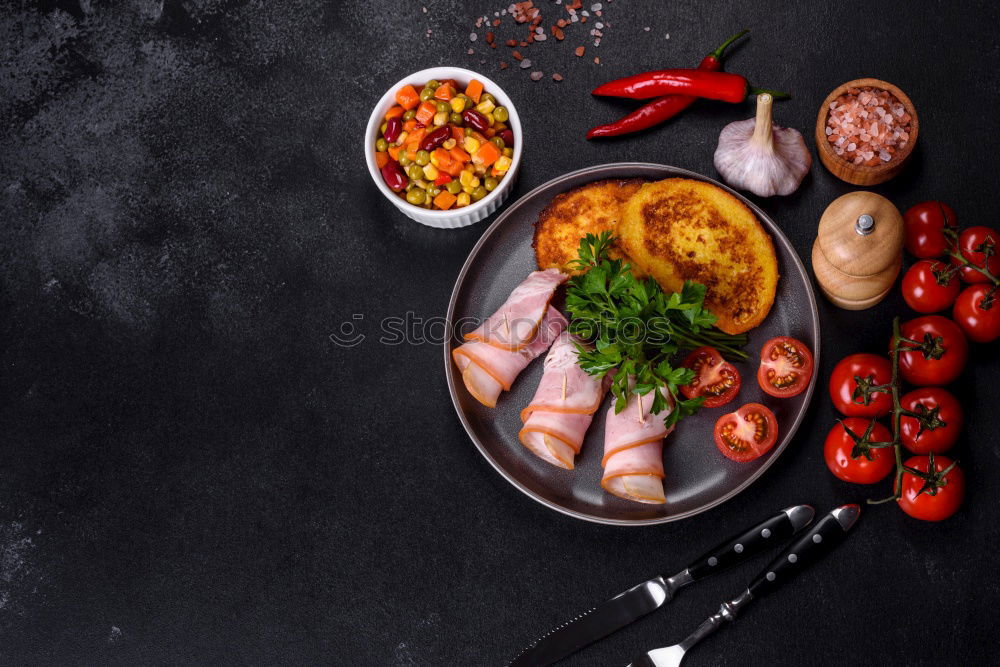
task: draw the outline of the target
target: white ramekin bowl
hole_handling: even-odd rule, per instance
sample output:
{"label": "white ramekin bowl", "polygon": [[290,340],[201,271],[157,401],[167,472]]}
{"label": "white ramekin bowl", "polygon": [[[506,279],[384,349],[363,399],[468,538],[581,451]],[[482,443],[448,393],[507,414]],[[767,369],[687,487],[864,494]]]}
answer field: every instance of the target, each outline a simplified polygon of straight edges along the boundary
{"label": "white ramekin bowl", "polygon": [[[382,97],[372,112],[367,126],[365,138],[365,157],[369,172],[376,185],[387,199],[410,218],[428,226],[447,229],[464,227],[481,221],[496,211],[506,199],[517,176],[524,145],[522,128],[517,111],[511,99],[495,82],[479,73],[459,67],[435,67],[416,72],[395,83]],[[419,90],[431,79],[443,80],[454,79],[461,85],[466,84],[472,79],[477,79],[483,83],[485,90],[495,97],[499,106],[504,106],[509,112],[508,124],[513,131],[515,139],[514,150],[511,167],[495,189],[480,201],[461,208],[442,211],[429,209],[413,205],[392,191],[385,183],[375,161],[375,143],[385,114],[395,103],[395,93],[402,85],[411,84]]]}

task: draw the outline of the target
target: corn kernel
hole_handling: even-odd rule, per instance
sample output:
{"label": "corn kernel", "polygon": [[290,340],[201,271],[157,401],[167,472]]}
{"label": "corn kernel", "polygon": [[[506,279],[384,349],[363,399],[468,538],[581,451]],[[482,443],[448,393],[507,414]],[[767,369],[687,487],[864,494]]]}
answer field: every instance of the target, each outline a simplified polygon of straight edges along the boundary
{"label": "corn kernel", "polygon": [[402,145],[405,141],[408,135],[408,133],[404,131],[402,132],[401,132],[396,142],[394,143],[397,145]]}
{"label": "corn kernel", "polygon": [[440,111],[442,112],[437,112],[433,118],[433,124],[436,126],[441,126],[447,123],[449,116],[449,112],[445,111]]}
{"label": "corn kernel", "polygon": [[436,167],[440,167],[439,161],[437,156],[436,154],[432,152],[431,155],[430,160],[430,164]]}
{"label": "corn kernel", "polygon": [[490,126],[494,126],[496,122],[494,115],[491,113],[487,114],[486,113],[486,117],[489,122]]}
{"label": "corn kernel", "polygon": [[463,146],[466,152],[470,154],[474,154],[478,150],[480,146],[480,142],[473,137],[470,136],[465,138]]}
{"label": "corn kernel", "polygon": [[470,204],[471,200],[470,194],[466,192],[461,192],[457,197],[456,206],[461,207],[467,206]]}
{"label": "corn kernel", "polygon": [[493,166],[496,171],[502,173],[508,171],[512,163],[512,161],[509,157],[503,156],[496,160]]}
{"label": "corn kernel", "polygon": [[446,150],[450,150],[458,144],[454,138],[450,138],[442,143],[442,147]]}
{"label": "corn kernel", "polygon": [[459,179],[462,186],[468,186],[473,188],[477,187],[480,183],[480,179],[468,171],[463,170],[460,175]]}
{"label": "corn kernel", "polygon": [[475,171],[475,167],[474,163],[470,162],[465,164],[464,170],[471,173]]}
{"label": "corn kernel", "polygon": [[425,178],[431,181],[437,179],[439,175],[439,171],[437,167],[432,164],[428,164],[423,167],[423,171]]}
{"label": "corn kernel", "polygon": [[463,193],[471,195],[475,188],[470,186],[464,186],[463,189]]}
{"label": "corn kernel", "polygon": [[503,155],[507,157],[511,157],[512,158],[514,153],[513,148],[509,147],[505,147],[502,152]]}
{"label": "corn kernel", "polygon": [[465,100],[461,98],[456,96],[450,100],[450,104],[453,112],[458,113],[462,113],[465,109]]}
{"label": "corn kernel", "polygon": [[484,100],[475,107],[477,111],[485,115],[490,113],[497,107],[492,101],[488,100]]}
{"label": "corn kernel", "polygon": [[419,187],[426,190],[429,185],[429,183],[422,179],[418,179],[420,180],[413,181],[412,183],[415,187]]}

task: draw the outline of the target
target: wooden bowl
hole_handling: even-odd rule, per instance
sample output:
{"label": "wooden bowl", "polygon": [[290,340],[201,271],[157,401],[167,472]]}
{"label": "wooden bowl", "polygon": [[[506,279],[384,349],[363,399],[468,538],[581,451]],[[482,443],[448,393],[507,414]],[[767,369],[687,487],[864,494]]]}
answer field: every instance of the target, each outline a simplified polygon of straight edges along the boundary
{"label": "wooden bowl", "polygon": [[[832,91],[824,101],[818,113],[815,134],[818,153],[821,161],[830,172],[842,180],[855,185],[868,186],[885,182],[899,173],[911,156],[918,137],[919,123],[917,113],[910,98],[893,84],[874,78],[863,78],[846,82]],[[890,161],[876,166],[855,165],[837,155],[828,141],[825,131],[829,113],[829,105],[850,88],[863,88],[869,87],[888,91],[902,103],[906,112],[911,116],[909,139],[905,147],[898,151]]]}

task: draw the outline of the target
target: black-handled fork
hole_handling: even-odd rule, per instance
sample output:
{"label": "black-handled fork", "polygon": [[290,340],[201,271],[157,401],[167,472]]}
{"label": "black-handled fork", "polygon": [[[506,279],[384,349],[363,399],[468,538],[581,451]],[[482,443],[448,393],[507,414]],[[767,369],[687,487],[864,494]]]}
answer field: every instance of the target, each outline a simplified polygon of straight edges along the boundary
{"label": "black-handled fork", "polygon": [[708,618],[692,633],[678,644],[653,650],[638,657],[627,667],[676,667],[680,665],[685,653],[728,621],[733,621],[749,603],[766,595],[827,553],[843,540],[860,515],[860,506],[849,503],[835,509],[816,523],[814,527],[797,539],[762,571],[739,596],[728,602],[724,602],[717,613]]}

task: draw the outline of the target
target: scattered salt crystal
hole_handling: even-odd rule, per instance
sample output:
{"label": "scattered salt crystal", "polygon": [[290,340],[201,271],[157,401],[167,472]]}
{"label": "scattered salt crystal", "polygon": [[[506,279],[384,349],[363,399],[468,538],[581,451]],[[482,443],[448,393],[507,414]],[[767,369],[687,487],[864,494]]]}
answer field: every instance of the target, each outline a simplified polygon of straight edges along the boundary
{"label": "scattered salt crystal", "polygon": [[891,159],[891,155],[886,151],[883,149],[879,151],[879,157],[882,161],[887,162]]}
{"label": "scattered salt crystal", "polygon": [[547,37],[545,34],[539,34],[535,36],[535,41],[546,41]]}
{"label": "scattered salt crystal", "polygon": [[475,54],[474,49],[470,48],[467,50],[467,54],[470,55]]}
{"label": "scattered salt crystal", "polygon": [[476,41],[478,37],[476,33],[475,32],[471,32],[469,37],[470,41]]}
{"label": "scattered salt crystal", "polygon": [[832,127],[827,126],[825,130],[826,135],[832,135],[833,131]]}
{"label": "scattered salt crystal", "polygon": [[602,29],[604,28],[604,24],[601,22],[597,22],[594,26],[598,29]]}
{"label": "scattered salt crystal", "polygon": [[544,32],[543,28],[540,27],[540,26],[535,28],[535,33],[538,34],[543,34]]}
{"label": "scattered salt crystal", "polygon": [[520,61],[520,66],[523,70],[524,69],[530,68],[532,63],[530,59],[524,59]]}
{"label": "scattered salt crystal", "polygon": [[646,26],[645,28],[644,26],[644,31],[648,32],[652,29],[651,28],[650,26]]}
{"label": "scattered salt crystal", "polygon": [[559,73],[554,73],[552,76],[553,80],[558,82],[563,80],[563,76]]}
{"label": "scattered salt crystal", "polygon": [[597,11],[601,11],[603,7],[601,3],[595,3],[591,5],[591,10],[596,12]]}
{"label": "scattered salt crystal", "polygon": [[580,20],[579,19],[578,15],[574,13],[574,14],[571,15],[571,22],[574,23],[578,22]]}
{"label": "scattered salt crystal", "polygon": [[857,146],[856,142],[852,142],[848,144],[847,149],[848,151],[852,151],[856,150]]}
{"label": "scattered salt crystal", "polygon": [[666,32],[665,39],[669,40],[670,39],[670,35],[671,34],[667,33]]}
{"label": "scattered salt crystal", "polygon": [[535,71],[530,74],[530,76],[531,80],[536,81],[540,80],[543,76],[543,72],[539,71]]}

